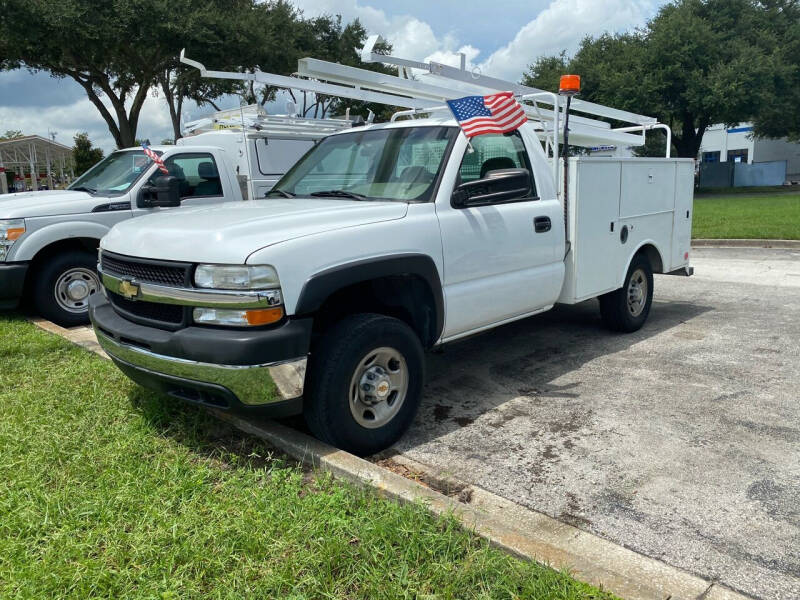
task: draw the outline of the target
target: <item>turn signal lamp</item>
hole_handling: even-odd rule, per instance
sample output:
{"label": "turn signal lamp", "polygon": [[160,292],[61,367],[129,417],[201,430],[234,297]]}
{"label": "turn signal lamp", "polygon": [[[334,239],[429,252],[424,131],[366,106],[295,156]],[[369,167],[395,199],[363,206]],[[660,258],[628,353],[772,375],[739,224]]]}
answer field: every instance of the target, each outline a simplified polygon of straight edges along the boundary
{"label": "turn signal lamp", "polygon": [[280,321],[284,315],[283,306],[263,309],[231,309],[197,308],[193,309],[193,319],[196,324],[205,325],[215,325],[239,327],[252,327],[268,325]]}
{"label": "turn signal lamp", "polygon": [[6,239],[10,241],[14,241],[23,235],[26,231],[24,227],[19,227],[15,228],[11,228],[7,230],[6,235]]}
{"label": "turn signal lamp", "polygon": [[566,96],[572,96],[578,94],[580,90],[581,79],[579,75],[569,74],[565,74],[560,77],[559,88],[559,95]]}
{"label": "turn signal lamp", "polygon": [[250,326],[256,326],[265,325],[277,322],[281,320],[283,316],[283,308],[278,306],[277,308],[273,308],[249,310],[246,311],[246,317],[247,321]]}

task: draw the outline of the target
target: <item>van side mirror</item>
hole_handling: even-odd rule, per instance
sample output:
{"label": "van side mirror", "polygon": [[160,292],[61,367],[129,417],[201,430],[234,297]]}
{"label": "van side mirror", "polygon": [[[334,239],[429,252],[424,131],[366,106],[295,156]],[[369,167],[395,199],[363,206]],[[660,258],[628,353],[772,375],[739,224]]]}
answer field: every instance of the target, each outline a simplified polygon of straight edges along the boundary
{"label": "van side mirror", "polygon": [[481,206],[495,204],[528,197],[531,192],[531,179],[529,169],[519,168],[500,169],[487,172],[484,178],[464,183],[456,187],[453,193],[451,201],[452,206],[456,208],[466,208],[474,206]]}
{"label": "van side mirror", "polygon": [[146,185],[141,188],[138,205],[141,207],[175,207],[180,206],[181,202],[180,193],[180,181],[176,176],[165,175],[155,179],[155,185],[151,186]]}

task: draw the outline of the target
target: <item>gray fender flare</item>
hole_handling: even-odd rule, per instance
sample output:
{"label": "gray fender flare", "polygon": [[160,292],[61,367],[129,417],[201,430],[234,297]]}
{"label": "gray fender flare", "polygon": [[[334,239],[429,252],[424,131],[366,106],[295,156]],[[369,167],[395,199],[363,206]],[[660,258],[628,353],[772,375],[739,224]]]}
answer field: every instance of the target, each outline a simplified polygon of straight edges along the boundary
{"label": "gray fender flare", "polygon": [[324,270],[310,277],[303,286],[298,299],[295,312],[299,316],[312,314],[318,310],[330,295],[351,285],[389,276],[408,275],[418,276],[426,282],[432,293],[435,311],[435,332],[433,343],[439,339],[444,328],[445,308],[443,290],[438,270],[432,258],[424,254],[408,253],[403,254],[359,260]]}

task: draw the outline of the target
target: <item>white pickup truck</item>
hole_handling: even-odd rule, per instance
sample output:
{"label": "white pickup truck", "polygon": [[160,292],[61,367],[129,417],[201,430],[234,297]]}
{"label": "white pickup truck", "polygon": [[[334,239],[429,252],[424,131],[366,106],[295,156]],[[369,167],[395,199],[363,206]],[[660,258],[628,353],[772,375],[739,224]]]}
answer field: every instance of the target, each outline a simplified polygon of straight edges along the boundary
{"label": "white pickup truck", "polygon": [[116,225],[101,241],[100,269],[104,290],[90,298],[90,313],[98,341],[118,366],[135,381],[176,398],[223,409],[280,416],[303,412],[310,430],[323,440],[358,454],[370,454],[393,444],[412,422],[422,395],[426,350],[551,308],[557,303],[571,304],[598,297],[603,320],[614,330],[630,332],[642,327],[651,309],[655,273],[689,274],[693,161],[685,159],[631,159],[571,158],[568,213],[555,181],[552,157],[548,159],[532,123],[506,135],[480,135],[469,142],[452,118],[399,120],[338,133],[321,141],[276,184],[268,199],[155,215]]}
{"label": "white pickup truck", "polygon": [[161,173],[140,147],[115,151],[75,181],[66,190],[25,192],[0,196],[0,309],[15,308],[24,296],[29,297],[39,314],[65,327],[88,323],[88,296],[99,290],[100,284],[95,268],[99,241],[115,223],[177,206],[192,207],[264,196],[271,187],[314,143],[332,132],[351,127],[350,121],[329,119],[316,121],[288,116],[249,115],[245,135],[235,129],[236,119],[208,118],[209,130],[180,139],[177,146],[151,146],[161,156],[170,174],[178,178],[178,199],[158,201],[156,186]]}

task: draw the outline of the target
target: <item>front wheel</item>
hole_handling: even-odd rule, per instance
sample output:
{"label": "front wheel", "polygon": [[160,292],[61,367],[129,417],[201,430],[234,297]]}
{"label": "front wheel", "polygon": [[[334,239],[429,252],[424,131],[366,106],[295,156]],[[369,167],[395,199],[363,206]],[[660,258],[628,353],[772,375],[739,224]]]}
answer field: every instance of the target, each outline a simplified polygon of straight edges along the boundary
{"label": "front wheel", "polygon": [[88,299],[90,295],[100,290],[100,283],[96,268],[96,256],[90,252],[73,250],[53,257],[47,258],[34,274],[32,290],[34,305],[40,315],[63,327],[69,327],[88,324]]}
{"label": "front wheel", "polygon": [[400,320],[376,314],[360,314],[347,317],[326,332],[310,358],[309,379],[304,404],[305,419],[310,430],[317,438],[340,448],[362,456],[376,453],[395,443],[409,427],[417,411],[422,392],[424,373],[424,353],[420,342],[413,330]]}
{"label": "front wheel", "polygon": [[653,292],[653,275],[651,266],[648,259],[642,255],[637,255],[631,262],[622,288],[603,295],[599,297],[601,314],[604,322],[612,330],[623,332],[635,332],[643,326],[648,317],[652,302]]}

